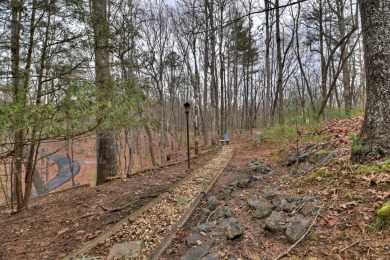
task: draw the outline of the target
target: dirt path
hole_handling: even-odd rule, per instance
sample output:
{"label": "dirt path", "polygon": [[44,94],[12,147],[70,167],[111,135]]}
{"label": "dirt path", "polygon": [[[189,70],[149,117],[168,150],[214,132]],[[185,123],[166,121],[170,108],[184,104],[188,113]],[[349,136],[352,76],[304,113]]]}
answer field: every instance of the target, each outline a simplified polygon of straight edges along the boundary
{"label": "dirt path", "polygon": [[154,171],[150,171],[135,175],[130,178],[119,180],[115,180],[99,187],[82,188],[48,195],[32,199],[29,208],[17,214],[12,214],[4,207],[0,208],[0,259],[61,259],[86,242],[94,238],[134,211],[141,207],[167,190],[173,185],[184,178],[192,171],[202,166],[216,155],[216,151],[191,160],[191,171],[187,169],[186,163],[165,167]]}
{"label": "dirt path", "polygon": [[[272,259],[270,258],[261,258],[259,252],[261,251],[269,253],[265,251],[263,234],[263,228],[258,219],[254,220],[248,212],[247,199],[256,196],[264,186],[266,187],[276,181],[281,169],[278,165],[272,162],[272,156],[278,151],[277,144],[268,142],[254,145],[252,142],[241,142],[235,146],[236,150],[234,155],[224,172],[196,209],[191,217],[183,228],[177,232],[176,237],[171,245],[160,259],[204,259],[237,259]],[[273,175],[261,180],[252,180],[246,169],[247,164],[251,161],[261,159],[272,165],[277,172]],[[242,228],[243,234],[231,240],[225,236],[226,230],[223,226],[220,218],[224,220],[233,216]],[[203,225],[206,221],[213,227],[209,230],[198,233],[198,228]],[[242,183],[241,188],[237,186],[233,189],[227,189],[230,183]],[[212,205],[210,198],[217,198],[216,205]],[[194,245],[190,242],[194,236],[197,240]],[[267,244],[273,242],[267,240]]]}
{"label": "dirt path", "polygon": [[[140,256],[141,259],[148,259],[155,249],[160,245],[163,240],[180,219],[190,210],[190,207],[194,202],[200,193],[206,193],[223,171],[233,155],[234,148],[230,146],[225,146],[217,156],[194,171],[179,183],[167,192],[163,194],[140,212],[136,212],[128,218],[124,219],[123,224],[113,227],[114,233],[110,230],[99,237],[90,243],[88,243],[79,250],[66,258],[68,259],[85,256],[92,257],[99,257],[103,258],[108,255],[109,250],[117,243],[119,247],[122,242],[142,240],[143,245]],[[116,252],[115,256],[119,258],[126,257],[127,248],[124,252]]]}

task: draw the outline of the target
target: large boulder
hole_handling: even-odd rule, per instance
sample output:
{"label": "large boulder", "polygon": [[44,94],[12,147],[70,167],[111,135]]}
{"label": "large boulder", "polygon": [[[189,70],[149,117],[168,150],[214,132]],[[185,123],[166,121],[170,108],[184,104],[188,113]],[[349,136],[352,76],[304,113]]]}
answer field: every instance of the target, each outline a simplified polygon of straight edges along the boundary
{"label": "large boulder", "polygon": [[233,239],[242,235],[243,233],[243,229],[236,219],[232,217],[231,217],[227,219],[219,226],[225,230],[225,233],[228,239]]}
{"label": "large boulder", "polygon": [[309,227],[310,225],[310,221],[300,216],[296,216],[291,222],[287,224],[287,228],[285,233],[286,237],[289,242],[294,243],[298,241],[305,233]]}
{"label": "large boulder", "polygon": [[214,210],[217,206],[219,202],[220,201],[216,198],[218,197],[213,196],[209,196],[211,197],[208,197],[207,202],[207,206],[208,204],[209,209]]}
{"label": "large boulder", "polygon": [[204,232],[208,232],[212,230],[215,225],[213,223],[209,222],[207,223],[203,223],[197,226],[197,229],[200,231]]}
{"label": "large boulder", "polygon": [[272,210],[270,206],[266,203],[256,199],[248,199],[248,201],[247,202],[251,210],[253,208],[252,215],[254,218],[258,218],[260,219],[266,217],[270,214]]}
{"label": "large boulder", "polygon": [[193,233],[189,235],[186,239],[186,245],[190,247],[195,246],[193,245],[198,245],[200,240],[200,242],[203,240],[203,236],[198,233]]}
{"label": "large boulder", "polygon": [[210,217],[213,219],[228,218],[232,216],[232,214],[230,208],[226,207],[227,206],[223,206],[219,208],[217,208],[214,212],[214,214]]}
{"label": "large boulder", "polygon": [[254,173],[260,173],[264,175],[268,174],[273,171],[273,168],[271,166],[260,160],[255,160],[248,163],[247,167],[246,167],[249,172]]}
{"label": "large boulder", "polygon": [[282,215],[281,213],[277,211],[273,211],[271,215],[265,220],[265,226],[264,228],[269,231],[274,232],[280,229],[280,225],[279,224],[282,219]]}
{"label": "large boulder", "polygon": [[191,248],[192,249],[188,250],[186,254],[179,259],[183,260],[188,260],[201,259],[208,254],[213,244],[213,242],[211,241],[206,241],[206,242],[199,246]]}

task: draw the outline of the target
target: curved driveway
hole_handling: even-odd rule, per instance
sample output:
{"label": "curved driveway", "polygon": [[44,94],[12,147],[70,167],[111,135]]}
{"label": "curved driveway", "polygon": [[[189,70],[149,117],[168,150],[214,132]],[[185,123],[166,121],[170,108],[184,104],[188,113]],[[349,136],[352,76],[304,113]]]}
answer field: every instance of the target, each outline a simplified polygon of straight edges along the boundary
{"label": "curved driveway", "polygon": [[[52,160],[57,164],[58,170],[57,174],[47,183],[47,187],[49,192],[61,186],[72,179],[72,173],[70,165],[71,165],[71,161],[67,156],[55,154],[53,154],[48,156],[48,158]],[[78,161],[73,160],[73,177],[77,175],[79,173],[80,169],[80,165]]]}

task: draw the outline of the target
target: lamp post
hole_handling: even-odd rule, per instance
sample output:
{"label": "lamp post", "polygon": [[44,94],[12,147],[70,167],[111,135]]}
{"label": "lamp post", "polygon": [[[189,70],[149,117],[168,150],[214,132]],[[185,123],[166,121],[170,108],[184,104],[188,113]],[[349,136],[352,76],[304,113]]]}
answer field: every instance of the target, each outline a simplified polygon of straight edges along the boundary
{"label": "lamp post", "polygon": [[190,105],[187,101],[184,105],[185,109],[186,117],[187,136],[187,153],[188,165],[188,169],[190,169],[190,153],[189,136],[189,119]]}

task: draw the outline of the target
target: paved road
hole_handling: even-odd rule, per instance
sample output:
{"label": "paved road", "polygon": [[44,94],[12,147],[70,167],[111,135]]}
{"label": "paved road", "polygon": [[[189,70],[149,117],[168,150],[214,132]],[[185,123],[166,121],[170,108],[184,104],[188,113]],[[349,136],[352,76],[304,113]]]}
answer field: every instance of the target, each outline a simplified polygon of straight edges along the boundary
{"label": "paved road", "polygon": [[[56,163],[58,167],[58,171],[56,175],[49,181],[47,185],[48,189],[49,192],[61,186],[72,179],[72,174],[70,164],[70,160],[67,156],[55,154],[53,154],[48,156],[48,158],[52,160]],[[73,176],[75,176],[79,173],[80,169],[80,165],[78,161],[73,160]]]}
{"label": "paved road", "polygon": [[[53,154],[46,157],[52,160],[57,164],[58,170],[57,174],[47,183],[47,188],[48,192],[49,192],[61,186],[66,183],[72,179],[72,174],[70,165],[70,161],[72,161],[66,156],[57,154]],[[73,176],[75,176],[79,173],[80,169],[80,165],[78,161],[73,160]],[[34,189],[32,193],[32,197],[38,196],[38,192]],[[39,174],[36,170],[35,174]]]}

